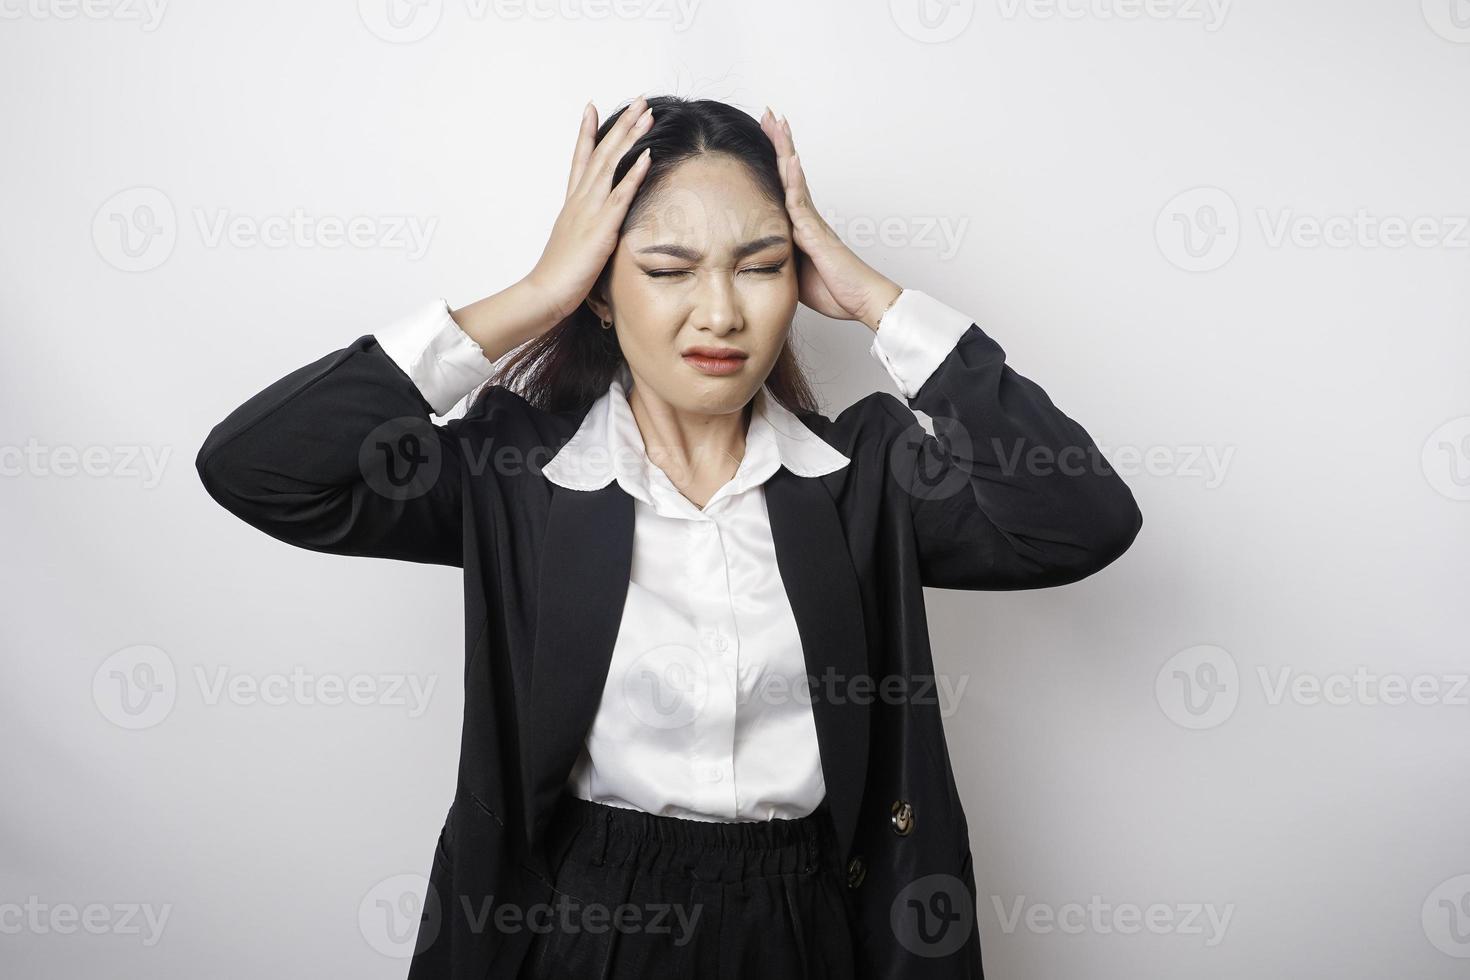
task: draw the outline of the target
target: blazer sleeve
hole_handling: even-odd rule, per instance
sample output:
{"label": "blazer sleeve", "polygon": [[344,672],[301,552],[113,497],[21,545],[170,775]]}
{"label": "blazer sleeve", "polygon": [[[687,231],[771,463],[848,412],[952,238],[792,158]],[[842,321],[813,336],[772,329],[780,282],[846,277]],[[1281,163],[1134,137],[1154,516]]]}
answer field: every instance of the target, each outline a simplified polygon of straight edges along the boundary
{"label": "blazer sleeve", "polygon": [[324,553],[385,558],[462,567],[462,476],[466,468],[459,420],[436,426],[429,413],[443,414],[492,372],[492,365],[452,319],[443,299],[425,305],[379,331],[289,373],[246,401],[212,429],[196,456],[196,468],[207,491],[218,503],[253,527],[289,544]]}
{"label": "blazer sleeve", "polygon": [[1128,548],[1142,527],[1142,516],[1130,489],[1108,463],[1084,428],[1057,408],[1042,388],[1007,365],[1003,348],[969,317],[918,291],[905,290],[880,323],[871,351],[890,372],[909,405],[934,419],[931,437],[897,399],[886,395],[881,401],[903,430],[891,447],[887,465],[906,500],[919,555],[921,580],[925,586],[972,590],[1003,590],[1050,587],[1077,581],[1107,566]]}

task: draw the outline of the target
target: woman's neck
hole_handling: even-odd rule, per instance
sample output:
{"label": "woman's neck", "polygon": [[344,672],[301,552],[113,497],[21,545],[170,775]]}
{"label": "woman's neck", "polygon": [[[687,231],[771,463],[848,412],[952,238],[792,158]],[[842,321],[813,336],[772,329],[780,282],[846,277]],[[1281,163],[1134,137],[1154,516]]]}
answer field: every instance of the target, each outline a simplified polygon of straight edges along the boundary
{"label": "woman's neck", "polygon": [[745,439],[753,409],[753,399],[737,412],[716,415],[682,412],[658,398],[646,398],[635,386],[628,394],[629,404],[650,461],[662,471],[684,496],[701,509],[713,494],[734,476],[745,453]]}

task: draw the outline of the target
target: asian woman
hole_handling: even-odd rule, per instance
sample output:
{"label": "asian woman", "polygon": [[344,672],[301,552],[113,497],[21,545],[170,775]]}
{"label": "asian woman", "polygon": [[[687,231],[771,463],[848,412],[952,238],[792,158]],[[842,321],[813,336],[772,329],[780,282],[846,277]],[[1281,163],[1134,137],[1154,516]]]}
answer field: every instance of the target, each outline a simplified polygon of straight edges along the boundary
{"label": "asian woman", "polygon": [[[513,285],[461,308],[430,302],[271,384],[215,426],[196,459],[205,488],[229,511],[280,540],[316,551],[451,565],[465,570],[465,711],[458,786],[437,844],[410,978],[712,978],[981,977],[975,867],[940,719],[922,590],[1056,587],[1098,572],[1128,549],[1143,523],[1133,496],[1083,429],[1007,363],[1001,346],[969,316],[872,268],[817,213],[789,123],[767,109],[759,119],[718,101],[637,98],[600,124],[590,103],[582,115],[562,208],[536,265]],[[792,346],[797,305],[868,328],[870,350],[903,398],[875,392],[831,418],[821,413]],[[442,418],[468,397],[462,418]],[[932,435],[911,410],[933,417]]]}

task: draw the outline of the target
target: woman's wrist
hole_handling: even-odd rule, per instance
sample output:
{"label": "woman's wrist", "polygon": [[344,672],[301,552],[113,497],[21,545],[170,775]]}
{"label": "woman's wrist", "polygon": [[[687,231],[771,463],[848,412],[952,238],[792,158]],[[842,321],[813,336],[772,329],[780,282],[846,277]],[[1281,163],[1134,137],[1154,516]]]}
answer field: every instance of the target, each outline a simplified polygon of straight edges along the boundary
{"label": "woman's wrist", "polygon": [[885,278],[880,285],[875,287],[872,292],[872,300],[857,318],[876,333],[883,316],[896,301],[903,291],[902,287]]}
{"label": "woman's wrist", "polygon": [[563,319],[553,305],[547,302],[543,293],[530,279],[523,279],[497,293],[450,312],[451,317],[470,338],[480,345],[487,359],[495,361],[513,349],[545,333]]}

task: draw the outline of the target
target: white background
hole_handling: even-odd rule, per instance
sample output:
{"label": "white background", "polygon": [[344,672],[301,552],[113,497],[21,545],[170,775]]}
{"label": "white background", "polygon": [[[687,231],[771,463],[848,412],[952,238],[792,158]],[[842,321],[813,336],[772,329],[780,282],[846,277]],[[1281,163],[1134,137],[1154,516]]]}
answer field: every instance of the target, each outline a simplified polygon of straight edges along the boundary
{"label": "white background", "polygon": [[[591,97],[604,115],[639,93],[713,98],[788,115],[820,210],[885,275],[969,312],[1122,469],[1146,516],[1142,536],[1119,562],[1082,584],[1032,593],[930,592],[931,627],[939,669],[965,686],[947,729],[972,832],[989,978],[1463,977],[1470,961],[1470,698],[1465,620],[1470,522],[1469,126],[1470,5],[1445,2],[1112,2],[742,3],[502,6],[431,0],[391,26],[384,1],[73,6],[56,0],[0,0],[0,319],[4,682],[0,686],[0,974],[72,978],[403,976],[408,949],[373,918],[395,875],[424,875],[454,787],[461,710],[462,600],[457,570],[310,554],[258,534],[208,500],[192,464],[208,429],[259,388],[438,295],[458,306],[504,287],[531,268],[560,205],[580,107]],[[801,311],[802,353],[830,414],[890,382],[867,352],[868,331]],[[214,694],[219,678],[263,683],[299,668],[314,677],[383,685],[367,705]],[[212,234],[221,217],[247,230],[299,211],[312,222],[366,218],[364,243],[335,246],[320,233],[278,246]],[[425,705],[388,696],[394,676],[434,685]],[[405,217],[429,232],[417,247],[393,231]],[[1151,912],[1160,927],[1129,930],[1128,906]],[[152,687],[151,717],[127,714]]]}

